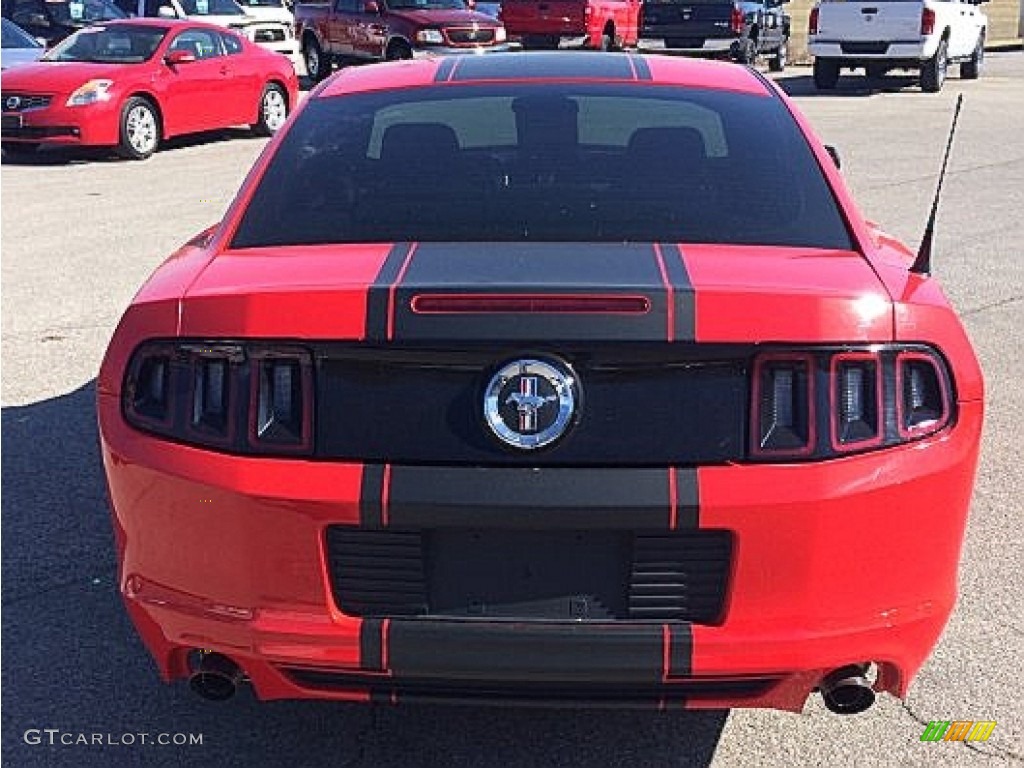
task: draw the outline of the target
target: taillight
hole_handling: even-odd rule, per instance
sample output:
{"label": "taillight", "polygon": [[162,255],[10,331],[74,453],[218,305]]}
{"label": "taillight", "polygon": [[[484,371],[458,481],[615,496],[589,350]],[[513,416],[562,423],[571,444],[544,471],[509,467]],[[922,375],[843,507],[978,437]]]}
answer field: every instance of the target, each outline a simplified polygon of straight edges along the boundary
{"label": "taillight", "polygon": [[742,34],[744,30],[744,26],[745,16],[743,10],[738,6],[733,6],[730,17],[730,27],[732,32],[736,34]]}
{"label": "taillight", "polygon": [[922,9],[920,31],[921,36],[927,36],[933,34],[936,19],[935,10],[926,7]]}
{"label": "taillight", "polygon": [[750,458],[763,461],[829,457],[900,444],[937,433],[953,423],[955,406],[950,373],[942,357],[931,348],[915,345],[880,345],[869,348],[815,348],[767,351],[756,355],[751,364],[750,437]]}
{"label": "taillight", "polygon": [[758,357],[754,367],[754,391],[752,406],[754,415],[753,450],[756,455],[784,454],[794,456],[810,453],[814,447],[814,360],[808,355],[768,354]]}
{"label": "taillight", "polygon": [[882,422],[883,402],[882,366],[878,354],[867,353],[840,353],[833,356],[831,371],[831,430],[832,448],[840,452],[865,448],[880,444],[884,437]]}
{"label": "taillight", "polygon": [[808,31],[809,35],[817,35],[819,28],[819,7],[813,7],[810,13]]}
{"label": "taillight", "polygon": [[951,417],[950,398],[946,376],[934,357],[916,352],[903,352],[897,358],[897,395],[898,427],[900,435],[908,440],[935,433],[947,425]]}
{"label": "taillight", "polygon": [[241,453],[306,453],[311,452],[314,396],[312,355],[303,348],[265,344],[190,342],[149,342],[138,347],[128,367],[122,393],[123,416],[131,425],[181,442]]}

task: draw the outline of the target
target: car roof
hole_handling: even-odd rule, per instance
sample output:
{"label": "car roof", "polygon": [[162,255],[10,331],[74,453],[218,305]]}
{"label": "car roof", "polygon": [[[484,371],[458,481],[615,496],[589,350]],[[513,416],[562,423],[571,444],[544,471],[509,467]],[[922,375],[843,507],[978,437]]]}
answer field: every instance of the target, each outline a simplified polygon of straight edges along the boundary
{"label": "car roof", "polygon": [[407,88],[440,84],[559,82],[626,82],[703,88],[769,96],[773,92],[759,74],[741,65],[696,59],[616,53],[581,52],[516,52],[470,56],[466,55],[396,62],[359,68],[346,68],[329,80],[316,95],[321,98],[361,92]]}

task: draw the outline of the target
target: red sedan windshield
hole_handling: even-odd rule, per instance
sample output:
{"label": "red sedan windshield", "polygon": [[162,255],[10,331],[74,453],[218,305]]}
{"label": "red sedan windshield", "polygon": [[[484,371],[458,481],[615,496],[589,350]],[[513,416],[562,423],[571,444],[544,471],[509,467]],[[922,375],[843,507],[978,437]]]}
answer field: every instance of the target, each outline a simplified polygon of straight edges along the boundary
{"label": "red sedan windshield", "polygon": [[44,57],[45,61],[115,63],[140,63],[149,59],[153,56],[167,32],[167,28],[148,26],[119,25],[113,26],[94,26],[83,29],[59,44]]}

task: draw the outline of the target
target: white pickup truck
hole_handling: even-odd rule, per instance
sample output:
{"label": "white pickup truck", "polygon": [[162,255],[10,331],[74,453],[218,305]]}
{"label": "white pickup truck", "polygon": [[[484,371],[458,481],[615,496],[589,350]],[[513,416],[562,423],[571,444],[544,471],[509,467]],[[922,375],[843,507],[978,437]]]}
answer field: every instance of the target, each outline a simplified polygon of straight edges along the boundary
{"label": "white pickup truck", "polygon": [[919,70],[922,90],[929,92],[941,90],[950,64],[959,64],[961,79],[974,79],[979,76],[983,63],[987,18],[976,5],[988,0],[874,0],[851,2],[839,0],[823,0],[810,11],[808,50],[814,57],[814,81],[817,88],[827,90],[835,88],[842,68],[864,68],[869,79],[881,77],[894,68]]}

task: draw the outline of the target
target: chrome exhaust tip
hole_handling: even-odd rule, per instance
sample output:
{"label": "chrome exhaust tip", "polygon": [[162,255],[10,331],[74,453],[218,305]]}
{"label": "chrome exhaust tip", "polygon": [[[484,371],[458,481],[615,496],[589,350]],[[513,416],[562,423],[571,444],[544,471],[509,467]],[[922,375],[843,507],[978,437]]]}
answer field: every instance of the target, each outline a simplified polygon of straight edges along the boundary
{"label": "chrome exhaust tip", "polygon": [[229,658],[216,652],[198,651],[198,661],[189,678],[189,683],[191,690],[206,700],[219,702],[228,700],[234,695],[244,676],[242,669]]}
{"label": "chrome exhaust tip", "polygon": [[832,671],[822,682],[820,688],[825,705],[833,713],[845,715],[858,714],[870,708],[875,700],[875,693],[866,677],[867,665],[852,665]]}

